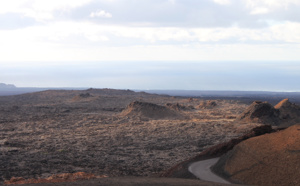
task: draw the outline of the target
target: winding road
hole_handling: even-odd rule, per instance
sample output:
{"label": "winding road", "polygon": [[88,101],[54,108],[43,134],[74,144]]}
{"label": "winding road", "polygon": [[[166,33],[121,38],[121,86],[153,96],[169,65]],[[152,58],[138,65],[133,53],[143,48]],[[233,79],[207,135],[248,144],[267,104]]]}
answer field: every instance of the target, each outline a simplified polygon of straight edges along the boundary
{"label": "winding road", "polygon": [[231,183],[220,177],[212,172],[210,168],[212,166],[220,159],[218,158],[212,158],[214,159],[203,160],[205,161],[200,161],[193,163],[189,166],[188,170],[198,178],[202,180],[214,182],[227,184],[231,184]]}

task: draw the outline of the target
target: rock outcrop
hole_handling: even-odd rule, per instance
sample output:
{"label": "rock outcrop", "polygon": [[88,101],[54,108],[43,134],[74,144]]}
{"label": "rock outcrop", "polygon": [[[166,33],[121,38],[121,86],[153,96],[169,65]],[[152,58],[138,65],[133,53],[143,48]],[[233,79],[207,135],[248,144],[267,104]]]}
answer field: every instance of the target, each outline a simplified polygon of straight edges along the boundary
{"label": "rock outcrop", "polygon": [[297,105],[290,102],[289,101],[288,99],[285,99],[280,102],[273,108],[277,109],[280,113],[279,119],[281,120],[282,126],[290,126],[291,124],[300,123],[300,107]]}
{"label": "rock outcrop", "polygon": [[164,106],[157,105],[152,103],[143,102],[137,101],[133,101],[135,102],[131,102],[122,112],[121,115],[128,116],[135,116],[153,119],[174,119],[181,118],[181,114]]}
{"label": "rock outcrop", "polygon": [[208,101],[204,101],[199,104],[198,108],[201,109],[211,109],[217,106],[217,103],[215,101],[211,100],[206,100]]}
{"label": "rock outcrop", "polygon": [[232,151],[229,151],[226,155],[222,156],[217,164],[212,168],[218,173],[236,182],[245,184],[254,185],[300,185],[300,179],[299,173],[300,167],[300,125],[295,125],[278,132],[249,139],[242,142],[235,146]]}
{"label": "rock outcrop", "polygon": [[194,109],[194,107],[192,106],[185,106],[178,103],[174,104],[170,103],[167,103],[165,106],[171,109],[178,111],[185,111]]}
{"label": "rock outcrop", "polygon": [[258,123],[269,124],[274,126],[287,127],[295,124],[300,122],[300,107],[294,104],[290,103],[288,99],[285,99],[280,102],[274,107],[270,104],[268,102],[264,102],[256,101],[251,104],[237,119],[237,121],[244,122],[253,122]]}
{"label": "rock outcrop", "polygon": [[279,111],[275,109],[272,105],[267,102],[254,101],[240,116],[236,119],[245,122],[253,122],[266,124],[277,125],[279,124]]}
{"label": "rock outcrop", "polygon": [[72,101],[77,101],[86,100],[86,99],[94,97],[94,96],[89,93],[82,93],[73,97]]}

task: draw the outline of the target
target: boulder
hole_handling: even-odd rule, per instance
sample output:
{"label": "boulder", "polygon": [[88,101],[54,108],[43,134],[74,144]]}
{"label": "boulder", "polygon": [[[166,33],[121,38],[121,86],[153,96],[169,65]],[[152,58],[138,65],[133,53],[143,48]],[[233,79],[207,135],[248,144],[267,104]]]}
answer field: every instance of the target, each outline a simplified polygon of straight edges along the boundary
{"label": "boulder", "polygon": [[203,109],[211,109],[217,106],[217,103],[215,101],[211,100],[206,100],[208,101],[204,101],[199,104],[198,108]]}

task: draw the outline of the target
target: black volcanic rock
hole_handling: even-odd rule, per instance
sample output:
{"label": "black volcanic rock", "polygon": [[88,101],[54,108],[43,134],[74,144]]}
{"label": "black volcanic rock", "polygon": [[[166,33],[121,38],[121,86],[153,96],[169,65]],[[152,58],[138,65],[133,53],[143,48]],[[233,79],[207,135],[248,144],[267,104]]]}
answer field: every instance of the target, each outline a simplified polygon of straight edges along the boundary
{"label": "black volcanic rock", "polygon": [[274,125],[272,126],[286,127],[299,123],[300,123],[300,107],[297,105],[292,103],[287,99],[285,99],[280,102],[274,107],[270,104],[267,102],[254,101],[238,118],[237,116],[237,121],[242,122],[251,122],[267,124]]}
{"label": "black volcanic rock", "polygon": [[267,102],[254,101],[237,119],[237,120],[245,122],[254,122],[266,124],[277,125],[279,124],[279,111],[272,106],[272,105]]}
{"label": "black volcanic rock", "polygon": [[178,103],[174,104],[171,103],[167,103],[165,106],[171,109],[178,111],[182,111],[194,109],[192,106],[185,106]]}

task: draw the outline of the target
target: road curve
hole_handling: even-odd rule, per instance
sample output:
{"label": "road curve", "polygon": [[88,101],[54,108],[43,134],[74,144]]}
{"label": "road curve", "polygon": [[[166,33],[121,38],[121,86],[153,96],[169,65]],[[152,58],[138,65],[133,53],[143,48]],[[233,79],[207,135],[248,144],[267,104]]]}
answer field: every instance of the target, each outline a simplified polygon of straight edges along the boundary
{"label": "road curve", "polygon": [[203,161],[199,161],[191,164],[188,169],[189,171],[190,172],[198,178],[202,180],[214,182],[228,184],[232,184],[212,172],[210,168],[212,166],[220,159],[218,158],[214,158],[212,159],[205,160]]}

